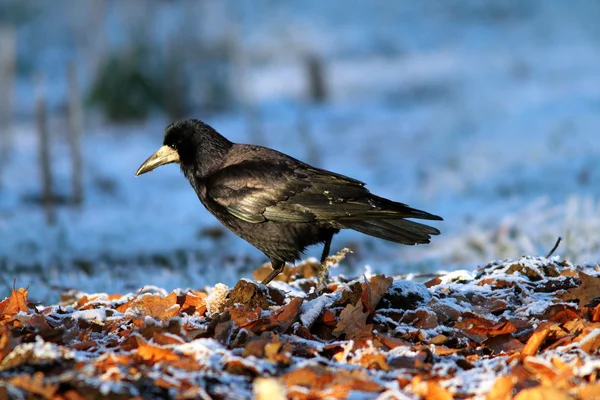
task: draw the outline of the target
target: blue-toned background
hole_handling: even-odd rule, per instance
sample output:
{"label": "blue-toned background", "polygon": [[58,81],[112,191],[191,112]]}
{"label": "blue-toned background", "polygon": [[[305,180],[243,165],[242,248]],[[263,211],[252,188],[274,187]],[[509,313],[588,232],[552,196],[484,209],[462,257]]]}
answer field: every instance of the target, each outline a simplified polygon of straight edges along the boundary
{"label": "blue-toned background", "polygon": [[[205,120],[231,140],[266,145],[311,163],[365,181],[373,192],[443,216],[442,234],[426,246],[408,248],[347,231],[335,237],[332,251],[348,245],[355,251],[336,272],[356,276],[366,269],[390,274],[472,268],[498,258],[545,254],[559,235],[565,238],[557,253],[575,262],[597,262],[600,254],[600,29],[600,3],[589,1],[327,1],[240,1],[146,0],[44,1],[0,0],[0,285],[9,288],[16,277],[20,286],[32,285],[36,296],[56,297],[63,288],[117,292],[152,284],[171,289],[234,282],[267,260],[260,252],[226,231],[203,208],[176,166],[170,165],[136,179],[133,172],[161,144],[164,127],[176,118],[193,117]],[[44,208],[39,127],[42,101],[49,144],[53,206]],[[80,148],[83,196],[80,202],[73,187],[73,159]],[[80,146],[70,144],[69,137],[79,137]],[[320,249],[312,248],[307,255],[320,255]]]}

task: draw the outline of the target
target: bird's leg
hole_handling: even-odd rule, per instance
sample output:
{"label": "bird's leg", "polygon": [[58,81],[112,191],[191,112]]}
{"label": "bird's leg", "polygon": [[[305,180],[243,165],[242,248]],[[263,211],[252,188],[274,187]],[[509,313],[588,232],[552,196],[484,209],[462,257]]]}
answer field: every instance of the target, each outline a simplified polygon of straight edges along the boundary
{"label": "bird's leg", "polygon": [[324,264],[328,256],[329,256],[330,248],[333,236],[333,232],[325,241],[323,250],[320,261],[321,265],[324,266]]}
{"label": "bird's leg", "polygon": [[284,262],[277,260],[271,260],[271,262],[273,270],[261,283],[265,285],[266,285],[270,282],[278,275],[283,271],[285,264]]}
{"label": "bird's leg", "polygon": [[325,282],[329,276],[328,269],[326,265],[326,261],[329,255],[330,249],[331,244],[334,233],[332,232],[325,241],[323,250],[320,261],[321,265],[321,270],[318,277],[318,287],[320,291],[325,286]]}

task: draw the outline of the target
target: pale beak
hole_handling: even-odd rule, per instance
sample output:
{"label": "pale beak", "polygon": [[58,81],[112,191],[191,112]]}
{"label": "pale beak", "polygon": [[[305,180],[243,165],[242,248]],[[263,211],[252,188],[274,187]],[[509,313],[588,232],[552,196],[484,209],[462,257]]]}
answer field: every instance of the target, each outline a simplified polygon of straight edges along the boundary
{"label": "pale beak", "polygon": [[149,172],[162,165],[178,162],[180,161],[179,156],[176,150],[168,146],[163,146],[152,155],[140,166],[136,172],[136,176]]}

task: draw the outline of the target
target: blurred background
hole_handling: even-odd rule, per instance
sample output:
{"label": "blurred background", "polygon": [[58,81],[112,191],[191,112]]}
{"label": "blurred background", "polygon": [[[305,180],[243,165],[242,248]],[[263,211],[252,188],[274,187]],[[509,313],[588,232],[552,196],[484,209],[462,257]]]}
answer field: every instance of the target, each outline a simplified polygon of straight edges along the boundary
{"label": "blurred background", "polygon": [[[576,263],[597,263],[600,253],[600,3],[592,1],[394,1],[305,0],[297,3],[272,0],[53,0],[0,0],[0,286],[6,294],[16,277],[19,286],[30,285],[36,299],[55,298],[65,289],[114,292],[133,291],[141,286],[200,287],[221,282],[231,285],[267,260],[260,252],[228,232],[203,208],[174,164],[135,179],[135,169],[160,146],[165,126],[176,118],[201,118],[233,141],[267,145],[305,161],[365,181],[372,192],[442,216],[446,220],[436,225],[443,233],[429,245],[412,247],[393,244],[347,231],[335,237],[332,251],[348,246],[355,251],[333,272],[354,276],[366,272],[393,274],[474,268],[494,259],[546,254],[560,235],[564,238],[556,254]],[[311,248],[306,255],[319,256],[321,248]]]}

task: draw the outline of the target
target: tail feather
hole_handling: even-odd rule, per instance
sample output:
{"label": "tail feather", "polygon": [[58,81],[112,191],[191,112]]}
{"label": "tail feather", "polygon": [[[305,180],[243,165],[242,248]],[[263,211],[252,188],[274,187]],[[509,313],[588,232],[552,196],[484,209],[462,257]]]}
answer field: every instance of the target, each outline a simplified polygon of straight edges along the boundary
{"label": "tail feather", "polygon": [[373,219],[371,220],[355,220],[343,221],[343,227],[355,230],[365,234],[393,242],[410,245],[430,243],[430,235],[438,235],[440,231],[430,226],[407,220],[401,219]]}
{"label": "tail feather", "polygon": [[370,195],[371,200],[375,202],[381,209],[389,212],[393,212],[397,214],[397,217],[404,218],[410,218],[430,220],[443,220],[442,218],[436,215],[420,210],[411,207],[406,204],[392,201],[391,200],[374,195]]}

